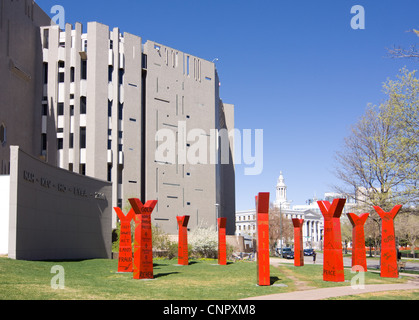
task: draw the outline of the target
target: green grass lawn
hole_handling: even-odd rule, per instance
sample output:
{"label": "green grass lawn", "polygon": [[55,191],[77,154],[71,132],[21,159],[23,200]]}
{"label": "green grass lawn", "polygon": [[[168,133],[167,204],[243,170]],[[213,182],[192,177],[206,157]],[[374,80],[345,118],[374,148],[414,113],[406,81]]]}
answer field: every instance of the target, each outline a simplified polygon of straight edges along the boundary
{"label": "green grass lawn", "polygon": [[[92,299],[100,299],[127,300],[131,299],[148,300],[232,300],[255,296],[299,290],[302,283],[311,287],[319,288],[327,286],[350,285],[350,280],[342,283],[322,282],[322,265],[307,265],[303,267],[296,267],[292,265],[270,266],[271,284],[283,284],[287,286],[268,286],[260,287],[256,285],[256,262],[240,262],[230,263],[226,266],[218,266],[216,260],[201,260],[191,261],[189,266],[177,266],[177,260],[154,259],[154,280],[134,280],[131,273],[117,273],[117,260],[94,260],[51,262],[39,261],[19,261],[6,258],[0,258],[0,299],[16,300],[73,299],[79,300]],[[51,289],[51,279],[56,275],[50,272],[53,265],[61,265],[64,269],[64,289]],[[366,284],[404,282],[406,279],[386,279],[380,278],[379,274],[367,272],[366,277]],[[351,279],[353,275],[349,270],[345,270],[345,279]]]}

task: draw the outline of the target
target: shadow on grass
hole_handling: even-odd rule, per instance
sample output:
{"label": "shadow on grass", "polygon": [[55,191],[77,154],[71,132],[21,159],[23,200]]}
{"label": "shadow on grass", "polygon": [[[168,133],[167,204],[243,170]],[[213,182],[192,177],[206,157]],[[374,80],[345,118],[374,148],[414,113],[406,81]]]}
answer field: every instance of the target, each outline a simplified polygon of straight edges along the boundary
{"label": "shadow on grass", "polygon": [[180,272],[169,272],[167,273],[162,273],[154,274],[154,278],[157,278],[167,276],[173,274],[177,274]]}
{"label": "shadow on grass", "polygon": [[270,285],[272,285],[277,281],[282,280],[276,276],[271,276],[270,279]]}

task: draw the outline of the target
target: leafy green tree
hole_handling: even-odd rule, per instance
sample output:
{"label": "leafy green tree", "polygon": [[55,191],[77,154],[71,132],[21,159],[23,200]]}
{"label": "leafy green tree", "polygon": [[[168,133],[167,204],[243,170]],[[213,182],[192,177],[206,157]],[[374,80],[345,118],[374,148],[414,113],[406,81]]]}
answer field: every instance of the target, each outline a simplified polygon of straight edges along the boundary
{"label": "leafy green tree", "polygon": [[[366,237],[379,242],[381,220],[371,206],[380,206],[384,211],[389,211],[397,204],[403,205],[403,209],[399,216],[404,213],[418,217],[419,195],[418,183],[419,177],[419,80],[415,77],[416,71],[411,72],[403,68],[395,80],[388,80],[382,87],[387,98],[379,105],[368,105],[365,113],[351,129],[349,136],[345,138],[343,149],[336,153],[337,166],[335,172],[337,177],[343,182],[343,186],[336,186],[337,191],[356,198],[358,212],[370,212],[371,221],[366,229]],[[410,244],[416,241],[405,227],[403,237],[411,239]]]}
{"label": "leafy green tree", "polygon": [[344,182],[344,187],[337,187],[338,191],[355,197],[358,203],[366,205],[367,208],[376,205],[381,207],[385,210],[389,210],[396,204],[415,204],[419,199],[417,184],[419,176],[419,82],[415,75],[415,71],[411,72],[403,68],[396,80],[388,80],[383,87],[387,98],[380,106],[368,105],[366,112],[352,128],[350,135],[345,139],[343,150],[336,153],[337,167],[335,172],[338,178]]}

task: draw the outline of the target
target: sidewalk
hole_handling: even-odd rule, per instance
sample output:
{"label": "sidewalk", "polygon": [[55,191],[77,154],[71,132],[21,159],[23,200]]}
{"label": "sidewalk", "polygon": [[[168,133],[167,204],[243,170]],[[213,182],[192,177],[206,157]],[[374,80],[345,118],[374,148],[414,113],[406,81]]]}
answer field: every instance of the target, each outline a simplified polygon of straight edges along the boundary
{"label": "sidewalk", "polygon": [[[406,283],[400,284],[387,284],[369,285],[365,285],[364,288],[354,289],[350,286],[333,287],[317,289],[297,291],[286,293],[282,293],[260,296],[247,298],[242,300],[318,300],[341,296],[356,295],[367,293],[383,291],[404,290],[419,290],[419,275],[415,274],[408,274],[400,273],[400,275],[412,277],[413,278]],[[277,265],[281,263],[290,263],[287,261],[279,261],[279,259],[275,259],[273,265]]]}
{"label": "sidewalk", "polygon": [[403,284],[392,284],[370,285],[365,285],[364,289],[354,289],[350,286],[338,287],[325,288],[301,291],[296,291],[288,293],[283,293],[254,297],[243,299],[244,300],[320,300],[334,297],[350,295],[357,295],[366,293],[383,291],[402,290],[406,290],[419,289],[419,283],[410,282]]}

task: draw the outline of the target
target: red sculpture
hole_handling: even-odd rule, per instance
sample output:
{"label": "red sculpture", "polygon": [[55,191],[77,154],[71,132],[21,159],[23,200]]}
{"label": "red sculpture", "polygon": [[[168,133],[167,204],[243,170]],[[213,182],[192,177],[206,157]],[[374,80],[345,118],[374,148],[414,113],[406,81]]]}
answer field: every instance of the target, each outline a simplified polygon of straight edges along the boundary
{"label": "red sculpture", "polygon": [[260,193],[256,197],[256,205],[257,227],[257,260],[258,268],[257,266],[258,276],[258,286],[270,286],[270,271],[269,248],[269,193],[264,192]]}
{"label": "red sculpture", "polygon": [[334,199],[331,205],[329,201],[317,201],[324,218],[324,250],[323,273],[323,281],[344,282],[344,275],[343,260],[341,236],[340,216],[341,216],[346,200],[347,199]]}
{"label": "red sculpture", "polygon": [[226,265],[227,263],[226,239],[226,226],[227,218],[219,218],[217,219],[218,227],[218,264],[221,265]]}
{"label": "red sculpture", "polygon": [[304,260],[303,243],[303,239],[302,228],[304,220],[305,219],[294,219],[296,218],[292,219],[292,220],[294,227],[294,265],[297,266],[304,266]]}
{"label": "red sculpture", "polygon": [[121,224],[120,228],[119,247],[118,268],[118,272],[133,272],[132,263],[132,247],[131,232],[131,228],[130,223],[133,218],[135,214],[132,208],[125,217],[122,211],[119,207],[114,207]]}
{"label": "red sculpture", "polygon": [[148,200],[144,206],[138,198],[131,198],[129,201],[135,213],[135,224],[134,247],[134,262],[133,279],[153,279],[153,266],[152,243],[151,214],[158,201],[156,200]]}
{"label": "red sculpture", "polygon": [[178,216],[176,217],[178,225],[178,258],[178,264],[181,265],[188,265],[188,250],[187,231],[187,227],[190,216],[186,215],[184,216]]}
{"label": "red sculpture", "polygon": [[365,272],[366,270],[367,272],[366,253],[365,244],[364,225],[370,213],[364,213],[359,216],[353,213],[348,213],[347,215],[353,227],[352,236],[352,268],[356,266],[361,266]]}
{"label": "red sculpture", "polygon": [[394,223],[394,219],[398,213],[402,206],[397,204],[390,212],[385,212],[378,206],[374,206],[374,208],[381,218],[382,220],[381,247],[381,277],[398,278],[397,255],[395,237]]}

